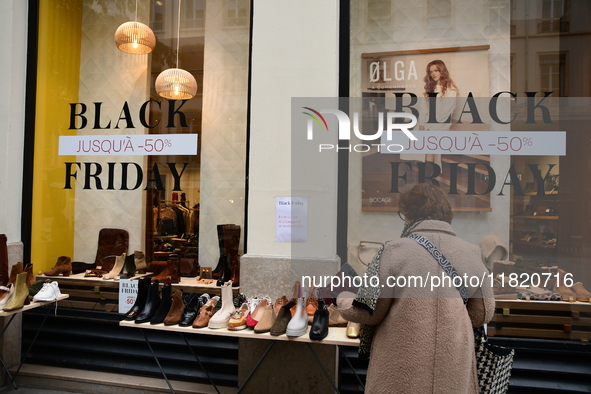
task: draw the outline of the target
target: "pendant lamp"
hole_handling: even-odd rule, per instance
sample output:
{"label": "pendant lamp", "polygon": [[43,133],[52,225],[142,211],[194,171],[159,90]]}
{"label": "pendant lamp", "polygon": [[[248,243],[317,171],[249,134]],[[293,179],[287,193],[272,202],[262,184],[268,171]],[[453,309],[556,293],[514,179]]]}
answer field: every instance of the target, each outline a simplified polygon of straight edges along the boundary
{"label": "pendant lamp", "polygon": [[179,0],[178,12],[177,35],[176,68],[168,69],[161,72],[156,79],[155,84],[155,90],[160,96],[167,99],[178,100],[190,99],[196,95],[197,91],[197,83],[193,75],[185,70],[178,68],[179,45],[180,37],[180,22],[181,0]]}
{"label": "pendant lamp", "polygon": [[155,36],[152,30],[146,25],[137,21],[137,0],[136,1],[135,21],[126,22],[119,26],[115,33],[115,42],[119,50],[132,54],[146,54],[151,52],[155,48],[156,42]]}

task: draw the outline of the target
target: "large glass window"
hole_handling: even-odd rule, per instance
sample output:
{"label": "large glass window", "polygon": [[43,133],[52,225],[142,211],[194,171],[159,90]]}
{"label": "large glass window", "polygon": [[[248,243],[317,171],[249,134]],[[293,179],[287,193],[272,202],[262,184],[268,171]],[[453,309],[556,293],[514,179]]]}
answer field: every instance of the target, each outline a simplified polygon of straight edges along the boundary
{"label": "large glass window", "polygon": [[[122,230],[128,244],[125,252],[144,251],[148,260],[165,259],[171,253],[198,255],[200,266],[215,267],[220,255],[218,225],[231,223],[243,229],[246,150],[247,55],[249,48],[248,1],[241,7],[245,22],[228,31],[222,2],[200,0],[171,1],[145,0],[98,1],[94,0],[45,0],[40,2],[39,37],[31,253],[38,270],[50,269],[58,256],[68,255],[75,261],[100,264],[97,251],[106,240],[98,236],[104,228]],[[150,26],[157,37],[152,53],[136,55],[119,50],[113,39],[116,30],[123,23],[136,20]],[[197,93],[189,99],[164,99],[154,87],[160,72],[179,67],[191,74],[197,82]]]}
{"label": "large glass window", "polygon": [[[404,223],[396,216],[398,196],[405,186],[419,182],[436,183],[447,193],[454,211],[453,228],[459,236],[476,245],[489,234],[497,236],[507,253],[499,256],[492,273],[497,309],[488,331],[493,335],[554,339],[590,340],[591,330],[585,319],[591,312],[591,264],[589,258],[591,235],[587,225],[591,206],[588,201],[589,172],[588,98],[591,94],[591,85],[584,83],[590,58],[588,12],[585,2],[553,1],[536,2],[495,0],[471,2],[471,7],[453,6],[453,2],[375,1],[351,1],[350,95],[361,101],[352,101],[349,112],[360,111],[362,133],[367,136],[379,129],[379,119],[384,113],[401,111],[418,115],[416,131],[427,132],[434,140],[442,141],[442,137],[461,138],[463,132],[495,139],[488,145],[499,151],[431,154],[428,141],[408,144],[409,151],[398,154],[378,150],[377,141],[369,149],[349,152],[349,173],[348,262],[364,271],[361,256],[371,248],[367,241],[382,242],[399,237]],[[454,82],[446,90],[429,90],[428,79],[434,72]],[[542,151],[542,146],[553,138],[551,132],[562,132],[559,142],[566,149]],[[351,147],[369,142],[351,137]]]}

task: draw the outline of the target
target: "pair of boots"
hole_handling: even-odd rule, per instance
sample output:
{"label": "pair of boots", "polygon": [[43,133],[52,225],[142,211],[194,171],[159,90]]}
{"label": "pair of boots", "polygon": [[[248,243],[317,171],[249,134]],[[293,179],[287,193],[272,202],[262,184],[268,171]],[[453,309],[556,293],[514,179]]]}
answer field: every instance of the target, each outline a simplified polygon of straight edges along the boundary
{"label": "pair of boots", "polygon": [[218,280],[217,285],[222,286],[225,282],[231,281],[233,286],[239,286],[239,273],[240,269],[238,252],[240,239],[240,226],[231,224],[217,226],[219,249],[220,247],[220,257],[217,266],[212,272],[212,277]]}
{"label": "pair of boots", "polygon": [[[150,322],[155,315],[160,306],[161,300],[159,288],[159,283],[157,280],[152,283],[151,278],[147,277],[148,278],[143,278],[138,281],[138,290],[135,303],[125,316],[125,320],[134,321],[138,324],[148,322]],[[170,285],[168,285],[168,286],[170,290]]]}
{"label": "pair of boots", "polygon": [[103,275],[103,279],[108,280],[129,279],[137,273],[145,273],[147,266],[144,253],[140,251],[135,251],[134,254],[128,255],[125,253],[116,257],[115,264],[109,274]]}

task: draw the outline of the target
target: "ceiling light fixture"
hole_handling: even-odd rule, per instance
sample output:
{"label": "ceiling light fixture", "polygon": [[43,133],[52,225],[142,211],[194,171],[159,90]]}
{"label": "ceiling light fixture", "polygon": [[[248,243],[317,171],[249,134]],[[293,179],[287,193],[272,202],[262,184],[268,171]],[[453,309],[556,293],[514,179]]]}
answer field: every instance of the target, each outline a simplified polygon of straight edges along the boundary
{"label": "ceiling light fixture", "polygon": [[126,22],[119,26],[115,33],[115,42],[119,50],[132,54],[146,54],[151,52],[155,48],[156,42],[156,38],[152,30],[146,25],[137,21],[137,0],[136,1],[135,21]]}
{"label": "ceiling light fixture", "polygon": [[185,70],[178,68],[179,47],[180,35],[180,26],[181,0],[179,0],[178,9],[177,36],[176,67],[162,71],[156,79],[155,84],[156,92],[163,98],[175,100],[181,100],[190,99],[196,95],[197,91],[197,83],[193,75]]}

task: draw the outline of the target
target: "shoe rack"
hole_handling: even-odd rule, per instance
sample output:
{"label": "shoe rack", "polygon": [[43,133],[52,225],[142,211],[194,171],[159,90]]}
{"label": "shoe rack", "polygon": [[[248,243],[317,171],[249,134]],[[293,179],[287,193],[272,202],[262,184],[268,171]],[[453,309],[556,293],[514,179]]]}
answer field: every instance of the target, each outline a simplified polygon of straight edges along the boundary
{"label": "shoe rack", "polygon": [[[62,292],[69,294],[69,298],[59,302],[59,307],[102,311],[118,313],[119,303],[119,281],[111,280],[105,280],[98,278],[85,277],[83,272],[66,277],[60,276],[51,276],[51,280],[57,281]],[[172,283],[172,290],[181,289],[186,293],[194,292],[199,294],[206,293],[213,295],[219,295],[221,291],[220,286],[216,286],[216,281],[210,284],[199,283],[195,277],[181,277],[179,283]],[[136,280],[146,276],[152,275],[152,273],[135,275],[131,280]],[[240,292],[240,287],[233,287],[232,290],[234,296]],[[41,280],[48,279],[48,276],[40,275],[35,278]]]}
{"label": "shoe rack", "polygon": [[587,302],[541,301],[501,300],[497,299],[495,313],[493,319],[488,325],[488,334],[493,336],[522,337],[587,341],[591,340],[591,303]]}
{"label": "shoe rack", "polygon": [[514,261],[520,259],[524,261],[543,260],[544,264],[556,264],[556,250],[559,237],[558,230],[560,207],[558,179],[558,165],[552,168],[543,187],[543,195],[541,192],[527,164],[537,164],[544,177],[549,168],[549,164],[554,164],[558,163],[558,157],[539,157],[535,156],[521,157],[513,156],[512,161],[517,173],[521,176],[521,183],[524,195],[520,196],[512,195],[510,249]]}

